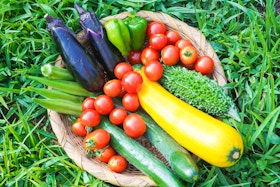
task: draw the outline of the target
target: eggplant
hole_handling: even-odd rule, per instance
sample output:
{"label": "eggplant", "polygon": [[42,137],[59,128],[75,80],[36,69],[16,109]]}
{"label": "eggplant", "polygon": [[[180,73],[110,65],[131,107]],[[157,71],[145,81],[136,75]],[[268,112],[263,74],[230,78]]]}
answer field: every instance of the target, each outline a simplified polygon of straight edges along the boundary
{"label": "eggplant", "polygon": [[120,52],[108,39],[105,28],[97,17],[94,12],[87,12],[81,7],[77,4],[75,4],[75,7],[78,12],[80,16],[79,21],[84,32],[91,46],[92,46],[94,55],[98,58],[106,70],[108,74],[107,76],[110,78],[114,78],[114,67],[119,63],[123,61],[124,61],[124,57],[122,56]]}
{"label": "eggplant", "polygon": [[84,88],[90,91],[97,92],[102,91],[103,85],[105,84],[106,80],[105,72],[104,68],[100,62],[95,58],[88,53],[85,49],[78,41],[75,34],[70,30],[60,18],[54,18],[49,15],[44,15],[47,22],[48,29],[54,40],[60,53],[63,60],[66,66],[66,67],[73,76],[77,82],[81,84]]}

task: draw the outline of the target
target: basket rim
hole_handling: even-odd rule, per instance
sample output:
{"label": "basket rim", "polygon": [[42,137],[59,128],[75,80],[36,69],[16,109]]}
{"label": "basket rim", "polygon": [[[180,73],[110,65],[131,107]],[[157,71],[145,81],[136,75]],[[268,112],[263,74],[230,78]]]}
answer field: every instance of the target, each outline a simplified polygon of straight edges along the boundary
{"label": "basket rim", "polygon": [[[59,144],[64,150],[71,160],[73,160],[76,164],[78,166],[91,174],[95,177],[106,182],[119,186],[157,186],[155,182],[143,173],[137,175],[130,173],[116,173],[109,170],[103,163],[93,162],[94,159],[89,159],[84,153],[81,153],[77,146],[77,144],[69,134],[67,134],[67,129],[69,129],[69,125],[64,122],[65,115],[56,112],[48,109],[48,117],[49,117],[52,129],[56,136]],[[182,37],[189,39],[193,42],[194,45],[202,55],[207,55],[213,58],[215,65],[215,69],[212,74],[212,78],[221,86],[225,85],[227,82],[224,72],[219,59],[216,53],[201,31],[196,28],[192,27],[176,18],[174,18],[167,14],[162,12],[156,12],[144,10],[140,10],[136,15],[146,18],[148,22],[155,21],[160,21],[166,24],[168,29],[179,30],[181,31]],[[123,12],[118,14],[106,17],[101,19],[101,24],[108,20],[114,17],[119,19],[123,19],[128,16],[129,16],[129,12]],[[77,35],[79,42],[83,44],[87,41],[81,31]],[[63,63],[60,55],[56,62],[56,66],[61,66]]]}

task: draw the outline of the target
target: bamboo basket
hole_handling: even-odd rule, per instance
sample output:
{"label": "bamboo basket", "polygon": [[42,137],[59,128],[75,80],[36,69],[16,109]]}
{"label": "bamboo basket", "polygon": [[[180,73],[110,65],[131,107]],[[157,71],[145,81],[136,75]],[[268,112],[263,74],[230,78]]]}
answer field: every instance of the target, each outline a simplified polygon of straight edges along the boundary
{"label": "bamboo basket", "polygon": [[[133,186],[137,187],[148,186],[157,186],[155,182],[137,169],[133,165],[129,164],[125,172],[119,173],[112,172],[107,166],[107,164],[101,162],[96,159],[86,157],[85,153],[82,146],[82,137],[79,137],[72,132],[71,125],[67,119],[67,116],[58,113],[54,111],[48,110],[48,114],[53,132],[54,132],[58,140],[58,142],[72,160],[81,168],[99,179],[117,186]],[[166,24],[167,28],[178,31],[182,37],[190,40],[198,51],[200,55],[207,55],[213,58],[215,63],[215,68],[210,77],[217,81],[220,86],[224,85],[227,81],[222,67],[220,61],[215,52],[202,33],[196,28],[192,27],[181,21],[161,12],[139,11],[136,15],[146,18],[148,22],[155,21],[160,21]],[[138,141],[166,164],[168,164],[161,154],[157,150],[148,140],[143,137],[136,140]],[[111,18],[115,17],[122,20],[130,14],[126,12],[124,12],[119,14],[101,19],[102,24],[103,23]],[[88,45],[87,40],[83,32],[77,34],[78,41],[84,45]],[[56,62],[56,66],[63,66],[63,62],[59,56]]]}

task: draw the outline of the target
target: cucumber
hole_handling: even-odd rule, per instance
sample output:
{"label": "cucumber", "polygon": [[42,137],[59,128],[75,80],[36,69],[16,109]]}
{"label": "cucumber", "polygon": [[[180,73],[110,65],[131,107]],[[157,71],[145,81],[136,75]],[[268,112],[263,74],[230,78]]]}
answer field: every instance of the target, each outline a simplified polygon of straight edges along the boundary
{"label": "cucumber", "polygon": [[129,137],[124,133],[122,129],[110,123],[107,117],[103,117],[100,124],[99,123],[98,128],[102,128],[106,130],[110,133],[111,137],[110,145],[121,155],[125,157],[129,163],[130,163],[140,170],[141,172],[145,174],[153,180],[158,186],[163,187],[182,187],[187,185],[175,175],[168,166],[167,166],[160,160],[135,140]]}
{"label": "cucumber", "polygon": [[[175,174],[182,179],[188,182],[194,182],[198,179],[199,173],[198,168],[192,157],[187,150],[180,145],[172,138],[161,128],[157,125],[153,119],[142,109],[139,109],[135,112],[142,117],[146,124],[147,129],[144,135],[158,150],[165,158],[168,162]],[[122,107],[121,102],[118,98],[114,98],[114,102],[116,107]]]}
{"label": "cucumber", "polygon": [[166,159],[170,165],[173,171],[182,179],[189,182],[194,182],[198,179],[199,173],[198,168],[195,162],[192,157],[187,150],[186,150],[181,146],[163,130],[155,123],[153,119],[149,116],[142,110],[138,110],[137,113],[142,116],[142,117],[146,123],[147,129],[144,135],[162,154]]}

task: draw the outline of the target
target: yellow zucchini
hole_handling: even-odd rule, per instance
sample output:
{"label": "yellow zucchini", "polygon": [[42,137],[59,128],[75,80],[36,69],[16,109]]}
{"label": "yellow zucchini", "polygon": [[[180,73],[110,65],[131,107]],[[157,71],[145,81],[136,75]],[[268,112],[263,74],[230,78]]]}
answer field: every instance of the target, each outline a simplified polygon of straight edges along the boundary
{"label": "yellow zucchini", "polygon": [[243,151],[243,142],[241,137],[237,130],[229,125],[201,111],[181,100],[163,88],[159,83],[150,81],[145,77],[143,67],[139,69],[135,68],[135,70],[141,74],[143,78],[143,84],[141,89],[138,93],[139,100],[142,107],[154,120],[161,127],[180,144],[185,148],[205,161],[213,165],[220,167],[228,167],[233,165],[241,158]]}

